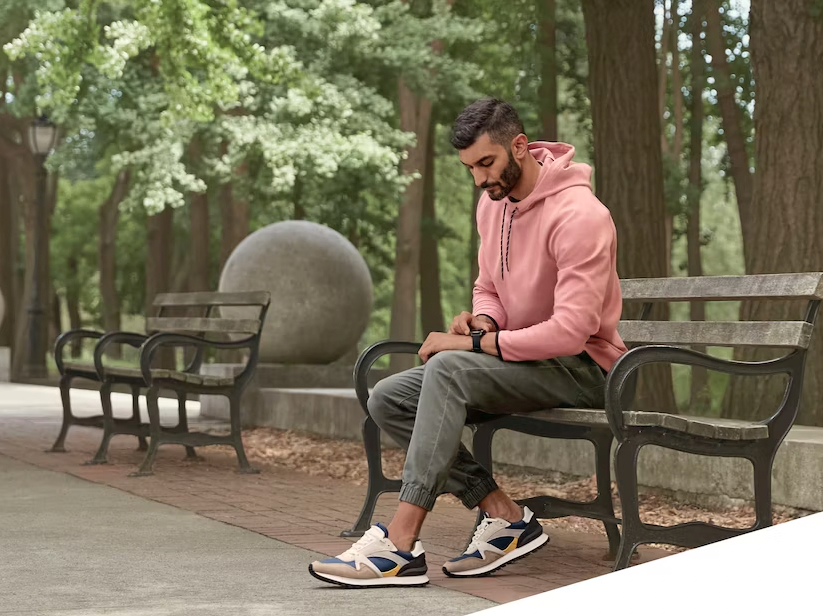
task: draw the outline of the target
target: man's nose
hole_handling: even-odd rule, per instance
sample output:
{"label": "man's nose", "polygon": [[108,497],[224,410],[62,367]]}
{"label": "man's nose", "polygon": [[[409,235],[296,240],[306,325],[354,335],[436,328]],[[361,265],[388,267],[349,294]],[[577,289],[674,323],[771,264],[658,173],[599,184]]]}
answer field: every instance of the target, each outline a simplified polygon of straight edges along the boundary
{"label": "man's nose", "polygon": [[485,183],[487,179],[487,174],[479,172],[475,172],[473,175],[476,187],[481,187]]}

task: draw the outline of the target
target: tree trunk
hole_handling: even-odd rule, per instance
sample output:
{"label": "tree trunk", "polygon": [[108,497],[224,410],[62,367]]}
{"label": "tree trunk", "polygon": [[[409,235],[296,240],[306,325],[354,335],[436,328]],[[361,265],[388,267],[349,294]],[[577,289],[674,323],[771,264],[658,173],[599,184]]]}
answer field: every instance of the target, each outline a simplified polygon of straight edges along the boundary
{"label": "tree trunk", "polygon": [[229,256],[236,246],[234,243],[234,217],[232,192],[232,185],[230,181],[220,187],[219,197],[221,228],[220,261],[220,271],[222,271]]}
{"label": "tree trunk", "polygon": [[[407,187],[397,216],[395,271],[390,330],[390,338],[400,340],[413,340],[416,336],[416,299],[420,260],[420,231],[423,207],[423,182],[417,178]],[[416,143],[409,148],[408,155],[401,163],[403,174],[412,174],[424,169],[432,108],[431,101],[411,91],[402,76],[398,80],[398,93],[401,130],[415,133]],[[398,371],[413,367],[415,363],[414,357],[407,354],[393,354],[390,360],[390,371]],[[443,45],[442,40],[436,40],[432,42],[433,53],[441,53]],[[447,4],[450,8],[455,0],[447,0]]]}
{"label": "tree trunk", "polygon": [[[660,125],[657,104],[653,0],[583,0],[583,8],[589,59],[589,75],[598,198],[611,209],[622,249],[618,249],[618,272],[622,278],[667,276],[667,258],[665,250],[665,218]],[[652,365],[641,377],[638,400],[644,407],[659,410],[675,410],[670,368]],[[668,306],[661,304],[653,316],[657,319],[668,319]]]}
{"label": "tree trunk", "polygon": [[294,212],[293,215],[293,220],[306,220],[306,211],[302,196],[302,183],[298,173],[295,179],[292,193],[293,207]]}
{"label": "tree trunk", "polygon": [[[210,229],[209,196],[207,191],[201,193],[190,193],[190,207],[189,211],[190,219],[190,275],[188,281],[188,291],[211,291],[210,276]],[[203,155],[199,137],[194,137],[191,142],[189,148],[190,163],[196,170],[199,166]]]}
{"label": "tree trunk", "polygon": [[[756,233],[753,226],[761,224],[755,217],[751,204],[754,186],[746,144],[741,125],[741,111],[735,99],[735,92],[726,58],[726,45],[723,37],[721,17],[719,11],[719,0],[708,0],[706,13],[707,19],[706,36],[707,44],[715,79],[715,86],[722,119],[723,132],[728,151],[731,175],[734,183],[743,238],[744,260],[750,252],[759,251],[756,244],[750,244],[750,240]],[[760,96],[760,86],[758,85],[758,101]]]}
{"label": "tree trunk", "polygon": [[249,209],[247,201],[234,198],[232,183],[221,186],[221,197],[220,201],[222,230],[221,237],[221,272],[226,261],[237,246],[249,234]]}
{"label": "tree trunk", "polygon": [[[689,212],[687,231],[688,276],[703,276],[701,252],[701,218],[700,206],[702,190],[702,171],[701,167],[703,134],[703,92],[705,83],[703,50],[700,38],[704,13],[703,0],[693,0],[691,19],[691,33],[692,49],[690,63],[690,69],[692,82],[691,91],[690,121]],[[691,367],[690,411],[708,411],[710,404],[710,395],[707,370],[702,367]],[[705,304],[701,302],[690,302],[690,321],[705,321]],[[693,346],[694,351],[705,352],[705,347]]]}
{"label": "tree trunk", "polygon": [[[59,311],[59,302],[55,302],[55,289],[51,274],[51,244],[53,215],[56,209],[59,178],[59,173],[55,172],[47,175],[45,202],[46,204],[44,220],[43,239],[41,243],[41,258],[44,262],[43,273],[45,280],[43,284],[43,299],[45,312],[45,316],[43,348],[44,356],[48,357],[52,352],[56,338],[60,334]],[[57,323],[57,332],[52,326]],[[58,314],[53,313],[57,310]]]}
{"label": "tree trunk", "polygon": [[444,331],[444,318],[441,300],[438,243],[436,220],[435,185],[435,121],[431,119],[427,139],[425,167],[423,175],[423,204],[421,226],[420,272],[420,293],[422,333],[424,337],[431,332]]}
{"label": "tree trunk", "polygon": [[[416,294],[418,286],[420,251],[420,230],[423,206],[423,181],[417,178],[407,188],[399,211],[396,236],[395,281],[391,316],[390,339],[413,341],[416,337]],[[409,149],[408,156],[402,163],[403,173],[410,174],[424,170],[431,112],[431,101],[413,94],[401,77],[399,81],[400,121],[401,130],[416,133],[416,144]],[[393,372],[413,367],[415,358],[406,354],[396,354],[391,357],[390,368]]]}
{"label": "tree trunk", "polygon": [[60,297],[53,283],[50,286],[50,311],[49,334],[49,338],[52,342],[49,348],[53,348],[53,343],[62,332],[62,326],[61,303]]}
{"label": "tree trunk", "polygon": [[[755,172],[751,204],[752,224],[744,227],[744,242],[753,249],[745,253],[747,274],[790,272],[823,271],[823,252],[820,241],[823,236],[823,211],[820,200],[823,190],[823,136],[820,120],[823,115],[823,73],[820,62],[823,57],[823,17],[812,14],[812,4],[806,0],[786,0],[780,3],[752,0],[750,23],[752,63],[757,86]],[[732,379],[726,413],[741,418],[766,417],[777,408],[783,379]],[[798,424],[823,426],[823,343],[820,326],[814,330],[806,367],[802,402]],[[758,302],[743,304],[741,319],[793,319],[803,315],[802,306]],[[740,353],[743,358],[761,357],[759,353]]]}
{"label": "tree trunk", "polygon": [[190,291],[207,291],[211,290],[209,270],[210,258],[210,237],[208,193],[191,193],[190,198],[190,240],[191,244],[190,257],[191,258],[189,283],[188,287]]}
{"label": "tree trunk", "polygon": [[556,0],[537,0],[539,24],[538,37],[538,46],[540,51],[541,73],[541,80],[538,94],[540,119],[542,131],[541,138],[546,141],[558,141],[557,109],[558,105],[557,80],[556,34]]}
{"label": "tree trunk", "polygon": [[[173,209],[167,206],[162,212],[148,217],[147,222],[146,296],[146,317],[155,316],[158,311],[152,304],[157,294],[170,291],[171,280],[172,252]],[[157,353],[153,365],[157,367],[174,368],[175,362],[173,349],[165,348]]]}
{"label": "tree trunk", "polygon": [[0,347],[11,347],[13,342],[15,327],[16,299],[14,278],[15,264],[17,260],[18,227],[14,207],[11,200],[11,188],[9,180],[10,170],[5,157],[0,156],[0,293],[2,293],[5,306],[5,315],[0,323]]}
{"label": "tree trunk", "polygon": [[[45,170],[38,169],[38,165],[29,154],[18,161],[18,194],[22,198],[18,201],[23,216],[25,236],[25,276],[23,284],[23,294],[18,314],[19,325],[15,340],[15,346],[24,352],[18,352],[12,363],[12,370],[15,375],[36,376],[46,376],[47,325],[50,308],[48,303],[50,283],[48,261],[49,250],[48,243],[48,176]],[[31,311],[35,304],[43,311],[40,315],[36,342],[32,342],[31,329],[33,316]],[[37,279],[36,302],[33,275],[36,268]],[[36,240],[39,236],[39,247]]]}
{"label": "tree trunk", "polygon": [[[79,296],[80,294],[80,283],[78,273],[78,264],[76,256],[70,256],[68,262],[68,269],[71,274],[71,278],[72,282],[66,286],[66,305],[69,318],[69,330],[78,329],[82,327]],[[81,340],[78,339],[70,343],[70,353],[72,358],[78,358],[81,354]],[[115,331],[107,329],[106,331]]]}
{"label": "tree trunk", "polygon": [[[119,172],[108,198],[99,208],[99,232],[100,236],[99,253],[99,285],[101,296],[101,306],[104,331],[111,332],[121,330],[121,317],[119,296],[117,290],[117,270],[116,247],[117,226],[119,218],[119,206],[127,194],[130,180],[130,169],[124,169]],[[119,345],[113,345],[109,350],[110,357],[117,358],[121,357],[121,349]],[[67,298],[70,316],[73,308],[71,299]]]}
{"label": "tree trunk", "polygon": [[679,0],[672,0],[671,10],[673,22],[671,27],[672,37],[671,45],[672,61],[672,87],[674,130],[672,153],[674,159],[679,164],[683,149],[684,115],[682,85],[682,77],[679,52],[679,24],[680,20],[679,11]]}
{"label": "tree trunk", "polygon": [[[219,198],[221,217],[221,238],[220,267],[221,273],[228,258],[236,247],[249,234],[249,207],[247,201],[235,198],[232,183],[230,182],[221,187]],[[239,177],[246,174],[246,166],[244,162],[235,169],[234,177]],[[224,154],[227,149],[227,143],[221,146]]]}
{"label": "tree trunk", "polygon": [[[671,0],[668,20],[667,18],[668,34],[667,45],[671,55],[671,72],[672,122],[674,130],[671,144],[669,144],[667,134],[667,121],[665,117],[665,80],[664,85],[663,109],[661,114],[662,140],[662,149],[664,164],[667,160],[671,168],[679,169],[681,162],[683,139],[683,127],[684,121],[682,87],[682,79],[680,67],[679,46],[679,0]],[[665,207],[665,230],[666,236],[665,250],[667,255],[667,276],[672,276],[672,253],[674,230],[674,211],[677,205],[666,202]],[[665,63],[661,66],[665,68]]]}
{"label": "tree trunk", "polygon": [[31,155],[24,152],[14,160],[10,179],[12,197],[11,202],[16,209],[16,214],[24,232],[24,245],[23,260],[20,276],[16,282],[16,287],[20,292],[16,294],[15,317],[15,327],[12,347],[14,351],[12,358],[12,381],[24,376],[24,371],[28,357],[28,338],[29,322],[28,309],[32,292],[31,275],[34,261],[33,242],[33,225],[31,213],[34,207],[30,203],[34,201],[34,165]]}
{"label": "tree trunk", "polygon": [[[658,92],[658,116],[661,122],[661,127],[664,127],[664,115],[666,107],[667,80],[668,72],[668,56],[671,45],[671,21],[670,6],[667,2],[667,0],[663,0],[664,10],[664,18],[663,22],[660,46],[660,55],[657,68],[658,72],[658,78],[657,82]],[[661,130],[661,146],[665,152],[667,148],[667,142],[664,131]]]}

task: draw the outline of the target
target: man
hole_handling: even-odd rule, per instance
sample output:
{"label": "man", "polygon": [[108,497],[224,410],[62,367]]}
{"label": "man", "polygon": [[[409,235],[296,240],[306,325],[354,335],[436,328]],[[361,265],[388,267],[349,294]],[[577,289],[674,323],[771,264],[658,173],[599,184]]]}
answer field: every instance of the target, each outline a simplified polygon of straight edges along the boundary
{"label": "man", "polygon": [[491,413],[521,413],[556,407],[602,408],[606,372],[626,349],[616,330],[621,310],[621,296],[616,267],[616,232],[609,211],[592,195],[589,166],[572,162],[574,147],[559,143],[529,142],[516,112],[507,102],[485,98],[468,106],[455,121],[451,141],[478,186],[486,190],[478,203],[479,275],[474,288],[472,313],[464,312],[454,319],[447,333],[430,333],[418,353],[425,364],[384,379],[374,389],[368,404],[369,412],[381,429],[407,450],[399,507],[389,525],[374,524],[357,543],[338,557],[312,563],[308,570],[319,580],[352,587],[414,586],[428,583],[424,549],[417,536],[439,493],[452,492],[470,509],[478,506],[485,516],[465,552],[444,564],[443,573],[456,578],[486,575],[546,544],[548,537],[532,512],[515,504],[459,441],[469,408]]}

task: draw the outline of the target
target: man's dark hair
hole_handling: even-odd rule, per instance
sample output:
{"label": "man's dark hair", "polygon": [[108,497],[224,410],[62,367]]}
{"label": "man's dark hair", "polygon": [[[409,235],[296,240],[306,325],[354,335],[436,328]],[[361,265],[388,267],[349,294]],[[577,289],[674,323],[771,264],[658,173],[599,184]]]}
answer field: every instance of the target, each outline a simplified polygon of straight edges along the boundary
{"label": "man's dark hair", "polygon": [[492,98],[485,98],[476,101],[465,108],[456,119],[452,129],[451,142],[456,149],[461,150],[468,148],[483,134],[487,132],[492,142],[508,146],[513,138],[524,131],[524,127],[515,109],[507,102]]}

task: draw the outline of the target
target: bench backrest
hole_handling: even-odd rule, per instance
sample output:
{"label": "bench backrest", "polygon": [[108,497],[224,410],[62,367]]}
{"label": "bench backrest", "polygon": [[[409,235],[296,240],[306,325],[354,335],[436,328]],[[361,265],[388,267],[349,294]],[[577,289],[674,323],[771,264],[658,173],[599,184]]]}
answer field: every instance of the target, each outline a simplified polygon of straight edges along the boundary
{"label": "bench backrest", "polygon": [[657,302],[771,300],[806,300],[809,304],[805,321],[729,321],[683,322],[639,320],[622,320],[617,328],[624,341],[629,345],[650,344],[762,347],[780,347],[806,349],[810,343],[814,320],[820,301],[823,297],[823,272],[809,273],[736,276],[714,276],[667,278],[625,279],[620,282],[624,302],[643,303],[646,314],[651,304]]}
{"label": "bench backrest", "polygon": [[[158,294],[152,304],[158,309],[158,316],[147,319],[147,330],[153,332],[202,333],[255,335],[260,333],[265,313],[270,301],[270,293],[261,291],[254,292],[214,292],[168,293]],[[219,314],[219,308],[240,307],[257,308],[255,318],[222,318]],[[199,316],[168,316],[168,312],[176,309],[185,309],[197,311]]]}

